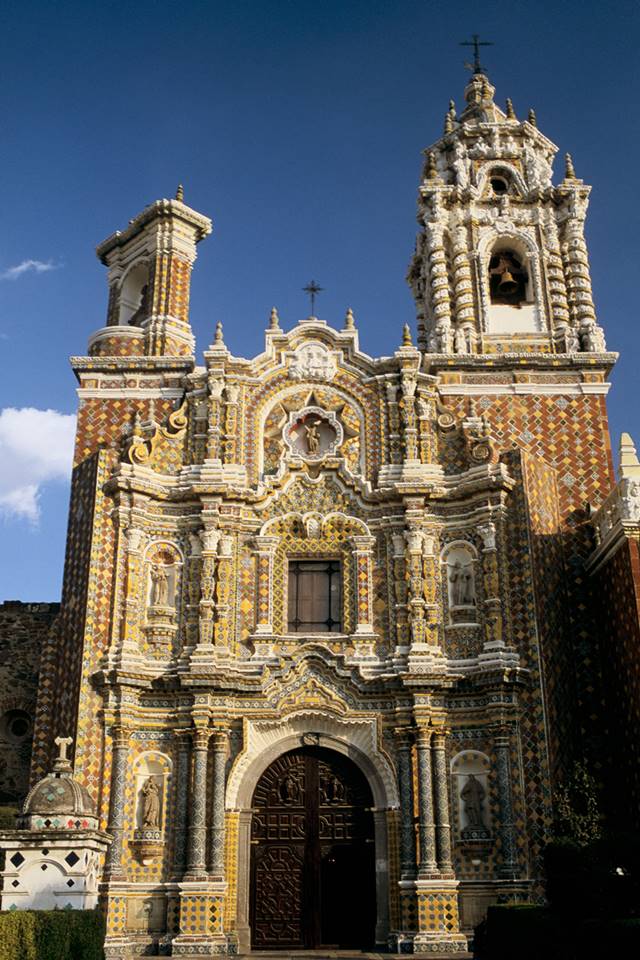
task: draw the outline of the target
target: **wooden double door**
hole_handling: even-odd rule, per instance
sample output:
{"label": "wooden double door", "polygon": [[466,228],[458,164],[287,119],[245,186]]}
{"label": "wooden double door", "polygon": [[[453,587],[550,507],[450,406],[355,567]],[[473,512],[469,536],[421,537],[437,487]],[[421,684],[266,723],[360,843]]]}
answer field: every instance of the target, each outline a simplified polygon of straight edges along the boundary
{"label": "wooden double door", "polygon": [[371,790],[363,774],[353,762],[342,755],[323,748],[303,747],[282,755],[264,772],[254,791],[251,836],[251,916],[252,944],[255,949],[280,949],[288,947],[315,948],[319,947],[366,948],[373,945],[376,919],[374,833]]}

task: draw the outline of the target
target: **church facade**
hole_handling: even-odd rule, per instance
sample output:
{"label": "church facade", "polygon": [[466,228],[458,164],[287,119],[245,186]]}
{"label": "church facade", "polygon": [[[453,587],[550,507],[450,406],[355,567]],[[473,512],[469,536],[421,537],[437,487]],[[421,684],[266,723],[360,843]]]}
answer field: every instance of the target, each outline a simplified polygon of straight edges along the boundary
{"label": "church facade", "polygon": [[[107,914],[107,957],[129,957],[146,951],[183,956],[384,944],[401,953],[457,954],[489,904],[541,897],[541,852],[553,826],[552,791],[569,769],[580,741],[597,750],[609,722],[593,709],[595,683],[604,689],[602,633],[615,634],[618,666],[627,670],[636,650],[640,465],[628,440],[619,485],[614,476],[605,402],[612,363],[593,305],[584,229],[589,192],[567,157],[564,178],[554,187],[551,167],[557,148],[528,120],[496,105],[490,80],[477,71],[466,86],[464,111],[448,110],[443,137],[427,151],[419,189],[417,245],[408,275],[417,304],[417,337],[406,327],[392,355],[374,359],[361,351],[351,310],[338,330],[312,315],[285,332],[273,309],[260,356],[248,360],[229,353],[220,324],[200,366],[189,321],[189,283],[198,243],[211,232],[211,221],[177,197],[155,202],[97,248],[110,280],[107,321],[72,364],[79,383],[78,424],[61,614],[42,651],[29,795],[16,831],[5,831],[2,909],[68,904],[70,878],[80,891],[71,906],[102,904]],[[630,736],[640,703],[637,679],[631,680],[620,725]],[[626,798],[637,809],[637,781]],[[609,624],[608,597],[619,613]],[[45,863],[55,880],[43,887]]]}

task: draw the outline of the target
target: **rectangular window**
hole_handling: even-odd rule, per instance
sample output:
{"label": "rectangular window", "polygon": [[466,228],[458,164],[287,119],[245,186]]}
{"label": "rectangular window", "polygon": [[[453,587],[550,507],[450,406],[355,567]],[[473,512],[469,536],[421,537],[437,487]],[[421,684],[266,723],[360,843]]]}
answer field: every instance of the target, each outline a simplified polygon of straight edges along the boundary
{"label": "rectangular window", "polygon": [[342,632],[342,599],[340,562],[331,560],[307,561],[289,561],[288,592],[288,632],[296,633]]}

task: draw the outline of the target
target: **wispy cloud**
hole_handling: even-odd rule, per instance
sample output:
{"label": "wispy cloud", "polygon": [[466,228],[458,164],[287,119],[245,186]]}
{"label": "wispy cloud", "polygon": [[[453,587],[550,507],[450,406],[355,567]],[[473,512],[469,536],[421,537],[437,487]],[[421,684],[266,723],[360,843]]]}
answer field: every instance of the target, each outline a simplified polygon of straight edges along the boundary
{"label": "wispy cloud", "polygon": [[18,409],[9,407],[0,410],[0,502],[0,516],[7,518],[25,519],[36,525],[40,516],[39,497],[42,486],[51,481],[64,480],[70,477],[76,418],[72,415],[66,415],[52,409],[42,410],[27,407]]}
{"label": "wispy cloud", "polygon": [[57,264],[52,261],[43,261],[31,259],[27,259],[16,265],[6,269],[0,273],[0,279],[5,280],[15,280],[27,273],[34,273],[39,274],[49,272],[58,269],[61,265]]}

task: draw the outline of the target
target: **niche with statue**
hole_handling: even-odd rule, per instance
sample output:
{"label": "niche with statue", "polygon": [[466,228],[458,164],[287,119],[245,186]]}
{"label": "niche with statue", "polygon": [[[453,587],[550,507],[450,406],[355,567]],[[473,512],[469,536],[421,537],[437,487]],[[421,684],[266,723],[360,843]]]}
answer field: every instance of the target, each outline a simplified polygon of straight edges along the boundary
{"label": "niche with statue", "polygon": [[164,542],[151,543],[147,550],[144,565],[146,606],[145,625],[148,653],[156,657],[167,658],[176,654],[177,617],[176,610],[178,602],[182,557],[175,545]]}
{"label": "niche with statue", "polygon": [[171,770],[171,761],[163,754],[147,753],[139,758],[134,769],[134,818],[135,828],[132,842],[138,859],[142,864],[147,864],[161,857],[164,845],[165,806]]}
{"label": "niche with statue", "polygon": [[492,840],[489,786],[490,760],[483,752],[467,750],[456,755],[451,761],[452,791],[457,836],[460,841],[473,843],[481,846]]}
{"label": "niche with statue", "polygon": [[476,574],[477,554],[472,544],[460,541],[450,544],[445,550],[442,557],[444,578],[446,578],[446,593],[448,602],[449,618],[451,623],[475,624],[477,620]]}

